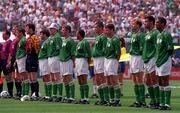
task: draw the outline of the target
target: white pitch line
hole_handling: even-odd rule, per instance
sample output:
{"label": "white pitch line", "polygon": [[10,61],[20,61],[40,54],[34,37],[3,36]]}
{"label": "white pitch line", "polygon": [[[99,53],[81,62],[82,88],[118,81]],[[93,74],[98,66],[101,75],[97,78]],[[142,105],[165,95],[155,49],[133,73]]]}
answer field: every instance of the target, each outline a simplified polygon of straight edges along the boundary
{"label": "white pitch line", "polygon": [[180,88],[180,86],[169,86],[172,88]]}

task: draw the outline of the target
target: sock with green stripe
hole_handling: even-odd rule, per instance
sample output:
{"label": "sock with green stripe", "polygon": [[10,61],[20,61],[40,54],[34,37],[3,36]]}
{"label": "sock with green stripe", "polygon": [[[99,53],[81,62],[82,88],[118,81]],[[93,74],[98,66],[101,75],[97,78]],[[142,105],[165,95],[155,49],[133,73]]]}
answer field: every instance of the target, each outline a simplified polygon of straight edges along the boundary
{"label": "sock with green stripe", "polygon": [[85,84],[84,85],[84,91],[85,99],[88,99],[89,97],[89,87],[87,83]]}
{"label": "sock with green stripe", "polygon": [[84,91],[84,87],[83,89],[84,85],[80,85],[80,91],[81,99],[84,99],[85,97],[85,96],[84,93],[85,95]]}
{"label": "sock with green stripe", "polygon": [[109,87],[110,99],[113,100],[114,100],[115,96],[114,95],[114,87],[112,86]]}
{"label": "sock with green stripe", "polygon": [[144,84],[140,84],[139,87],[139,91],[140,101],[143,103],[145,103],[145,85]]}
{"label": "sock with green stripe", "polygon": [[99,98],[100,96],[100,101],[104,101],[103,88],[101,84],[98,88]]}
{"label": "sock with green stripe", "polygon": [[151,99],[150,104],[155,104],[156,100],[155,99],[154,90],[153,86],[148,86],[148,91]]}
{"label": "sock with green stripe", "polygon": [[57,83],[55,83],[57,82],[53,83],[53,96],[56,97],[57,97]]}
{"label": "sock with green stripe", "polygon": [[109,101],[109,89],[107,85],[105,84],[103,88],[103,92],[105,101]]}
{"label": "sock with green stripe", "polygon": [[30,84],[30,80],[26,80],[24,81],[25,87],[24,85],[25,93],[24,95],[29,95]]}
{"label": "sock with green stripe", "polygon": [[136,102],[140,102],[140,96],[139,85],[135,84],[134,87],[134,91],[136,98]]}
{"label": "sock with green stripe", "polygon": [[159,92],[160,96],[160,106],[164,106],[165,104],[165,96],[164,92],[165,94],[164,87],[162,86],[160,86],[160,94]]}
{"label": "sock with green stripe", "polygon": [[70,87],[68,83],[67,85],[65,85],[66,94],[66,98],[70,98]]}
{"label": "sock with green stripe", "polygon": [[44,83],[45,96],[49,96],[48,95],[47,83]]}
{"label": "sock with green stripe", "polygon": [[121,92],[120,87],[121,86],[118,85],[114,86],[114,90],[115,100],[120,100]]}
{"label": "sock with green stripe", "polygon": [[171,90],[170,86],[166,86],[165,88],[164,86],[164,91],[165,101],[165,105],[169,105],[170,107],[171,103]]}
{"label": "sock with green stripe", "polygon": [[73,81],[69,83],[70,91],[70,98],[74,99],[75,97],[75,86]]}
{"label": "sock with green stripe", "polygon": [[159,85],[157,84],[155,85],[153,85],[154,90],[154,94],[156,102],[157,103],[159,103],[160,99],[159,98]]}
{"label": "sock with green stripe", "polygon": [[23,80],[22,85],[22,94],[24,97],[25,93],[25,84]]}
{"label": "sock with green stripe", "polygon": [[47,95],[45,96],[52,97],[52,82],[48,82],[46,83],[47,91]]}
{"label": "sock with green stripe", "polygon": [[57,87],[59,94],[59,96],[62,97],[63,93],[63,83],[61,82],[62,83],[58,83],[57,85],[58,89]]}

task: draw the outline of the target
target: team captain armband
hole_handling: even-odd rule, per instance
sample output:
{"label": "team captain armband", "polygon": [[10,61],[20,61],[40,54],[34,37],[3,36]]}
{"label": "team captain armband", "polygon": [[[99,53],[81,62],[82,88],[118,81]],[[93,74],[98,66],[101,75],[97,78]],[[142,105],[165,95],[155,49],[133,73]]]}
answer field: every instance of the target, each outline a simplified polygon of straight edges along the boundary
{"label": "team captain armband", "polygon": [[33,49],[34,49],[36,53],[39,53],[40,49],[40,40],[38,36],[36,35],[32,35],[32,36],[27,38],[26,43],[26,53],[31,53]]}

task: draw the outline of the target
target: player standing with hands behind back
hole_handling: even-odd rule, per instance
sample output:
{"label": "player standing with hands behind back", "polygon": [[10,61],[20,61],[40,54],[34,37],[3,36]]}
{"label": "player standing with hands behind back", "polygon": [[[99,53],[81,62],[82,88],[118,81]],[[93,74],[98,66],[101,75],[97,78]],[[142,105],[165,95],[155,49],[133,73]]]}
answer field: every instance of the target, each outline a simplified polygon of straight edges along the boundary
{"label": "player standing with hands behind back", "polygon": [[165,30],[166,24],[167,23],[165,18],[161,17],[158,17],[156,23],[156,27],[159,31],[160,32],[157,37],[157,44],[156,49],[157,57],[156,62],[157,70],[159,78],[160,92],[160,104],[159,109],[162,110],[171,110],[170,102],[171,96],[171,89],[169,85],[169,77],[171,73],[172,62],[171,57],[173,53],[173,49],[172,37],[170,33]]}
{"label": "player standing with hands behind back", "polygon": [[89,72],[88,68],[89,70],[89,65],[91,56],[91,52],[89,43],[85,38],[84,40],[85,34],[84,30],[78,30],[76,36],[77,34],[77,38],[79,41],[76,47],[75,56],[76,58],[75,63],[75,67],[77,74],[78,79],[80,87],[81,100],[80,101],[81,104],[89,104],[88,97],[89,91],[89,87],[87,83],[87,77]]}
{"label": "player standing with hands behind back", "polygon": [[132,76],[132,79],[134,83],[134,91],[136,98],[136,102],[129,106],[131,107],[137,107],[146,106],[145,101],[145,87],[143,81],[143,67],[144,65],[142,57],[142,53],[143,45],[145,34],[140,31],[141,25],[142,27],[142,22],[140,20],[134,19],[132,22],[132,33],[133,31],[131,38],[131,42],[130,53],[131,57],[130,64],[130,72]]}
{"label": "player standing with hands behind back", "polygon": [[159,93],[158,76],[156,75],[155,64],[156,46],[157,34],[160,32],[156,29],[155,28],[155,18],[152,16],[146,16],[145,19],[144,25],[147,30],[143,47],[143,59],[145,66],[145,70],[146,84],[148,88],[148,90],[151,100],[149,104],[149,108],[156,109],[159,107]]}
{"label": "player standing with hands behind back", "polygon": [[[106,78],[107,76],[107,82],[109,86],[110,84],[110,89],[109,91],[111,99],[111,101],[110,105],[115,106],[121,106],[120,99],[121,92],[118,80],[117,71],[118,73],[118,61],[120,57],[120,47],[121,49],[120,43],[120,39],[115,36],[115,26],[112,24],[108,24],[106,27],[106,34],[108,38],[107,45],[106,43],[105,56],[105,73],[104,71]],[[114,93],[110,93],[112,92],[114,91]]]}

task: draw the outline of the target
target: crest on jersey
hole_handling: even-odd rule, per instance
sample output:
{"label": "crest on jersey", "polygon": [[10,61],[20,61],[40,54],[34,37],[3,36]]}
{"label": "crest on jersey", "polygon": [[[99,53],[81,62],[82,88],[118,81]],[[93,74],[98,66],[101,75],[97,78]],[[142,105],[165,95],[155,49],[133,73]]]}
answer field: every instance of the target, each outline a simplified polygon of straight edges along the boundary
{"label": "crest on jersey", "polygon": [[157,39],[157,44],[158,44],[162,43],[162,39],[160,38]]}
{"label": "crest on jersey", "polygon": [[53,40],[52,41],[51,39],[50,44],[53,44]]}
{"label": "crest on jersey", "polygon": [[66,46],[66,42],[63,42],[62,46],[64,46],[62,47]]}
{"label": "crest on jersey", "polygon": [[148,35],[144,38],[147,40],[148,40],[152,37],[149,35]]}

